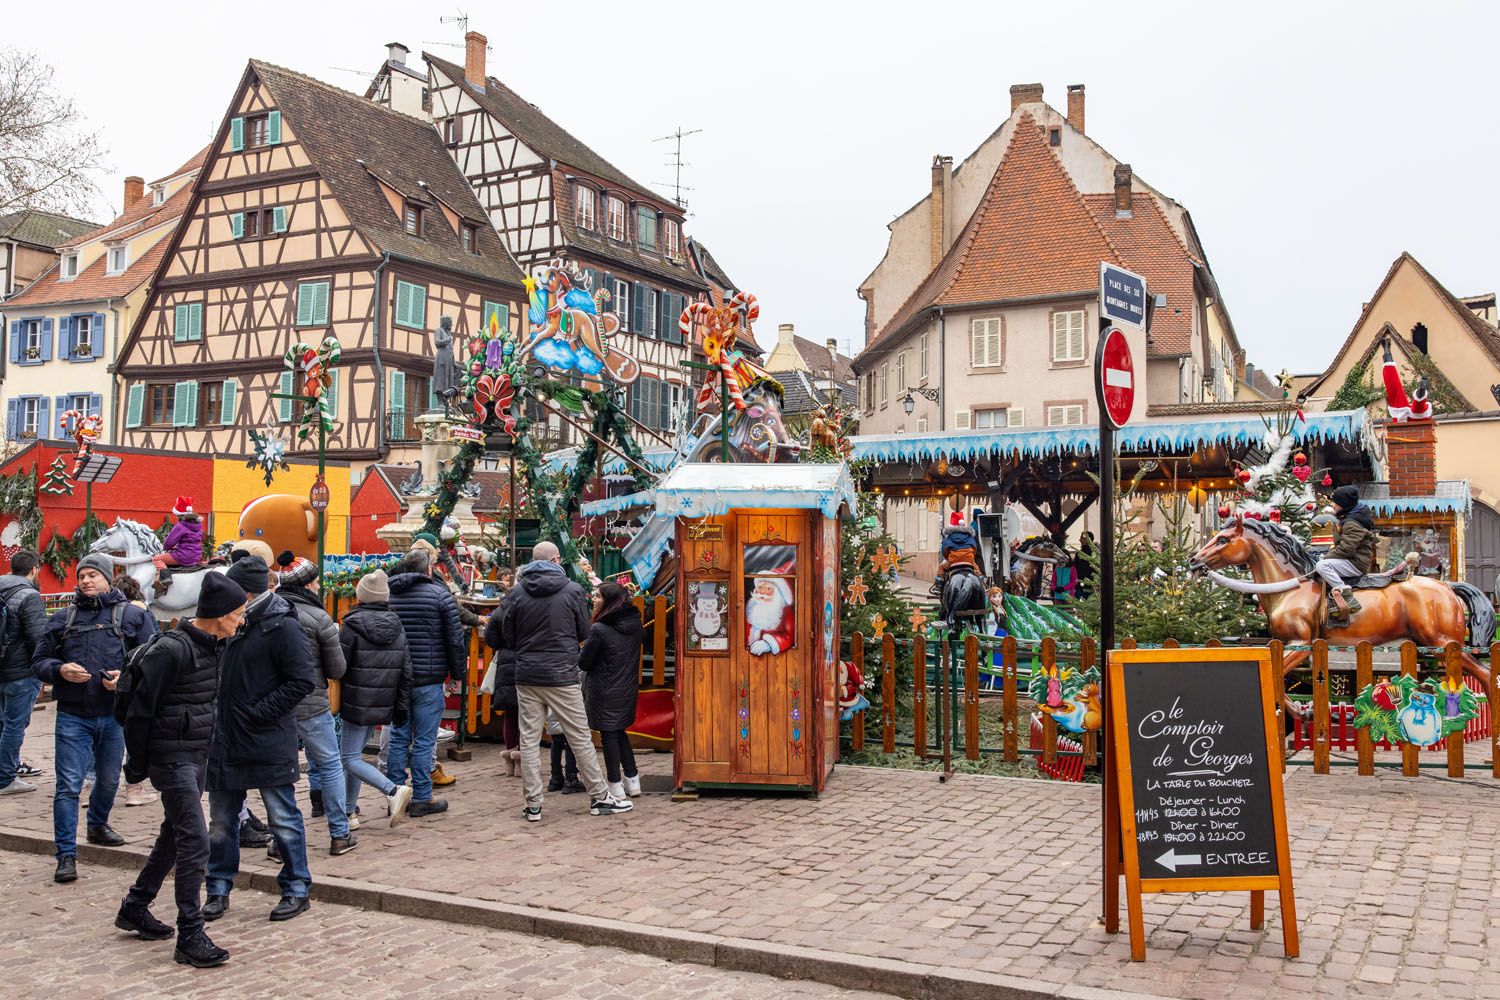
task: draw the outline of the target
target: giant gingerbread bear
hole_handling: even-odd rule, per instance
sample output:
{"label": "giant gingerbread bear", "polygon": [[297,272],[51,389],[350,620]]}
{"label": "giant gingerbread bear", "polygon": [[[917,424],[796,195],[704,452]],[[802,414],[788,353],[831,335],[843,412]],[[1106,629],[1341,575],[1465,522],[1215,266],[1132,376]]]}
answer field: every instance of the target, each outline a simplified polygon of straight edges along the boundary
{"label": "giant gingerbread bear", "polygon": [[275,494],[256,498],[244,507],[239,518],[239,538],[244,539],[258,539],[268,544],[274,553],[288,551],[315,562],[318,555],[317,517],[306,496]]}

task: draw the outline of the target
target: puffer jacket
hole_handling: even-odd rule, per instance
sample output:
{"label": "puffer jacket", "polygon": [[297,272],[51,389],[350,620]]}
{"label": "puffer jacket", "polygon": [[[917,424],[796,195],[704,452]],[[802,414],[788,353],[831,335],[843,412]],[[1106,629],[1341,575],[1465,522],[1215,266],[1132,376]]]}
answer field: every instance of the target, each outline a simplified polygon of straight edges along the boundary
{"label": "puffer jacket", "polygon": [[[59,711],[75,716],[91,718],[113,714],[114,693],[103,687],[103,673],[123,668],[126,653],[156,634],[156,623],[149,613],[130,604],[119,590],[112,589],[97,597],[87,597],[75,592],[73,607],[59,610],[48,620],[46,629],[34,653],[33,670],[36,677],[52,685]],[[89,671],[88,682],[70,682],[60,676],[59,670],[64,662],[75,662]],[[113,624],[117,608],[121,606],[118,632]],[[67,620],[76,608],[73,625],[70,629]]]}
{"label": "puffer jacket", "polygon": [[222,659],[214,732],[209,751],[207,778],[209,790],[242,790],[293,785],[300,778],[296,708],[315,686],[312,649],[289,603],[273,593],[253,601],[241,633],[227,643]]}
{"label": "puffer jacket", "polygon": [[639,654],[643,638],[643,625],[640,611],[633,605],[624,605],[593,623],[580,655],[579,666],[583,674],[583,698],[590,728],[602,731],[624,730],[634,722],[637,705]]}
{"label": "puffer jacket", "polygon": [[125,774],[131,782],[144,780],[151,766],[173,763],[202,764],[206,761],[214,723],[219,660],[224,643],[183,620],[145,653],[140,666],[142,676],[130,703],[124,729],[126,753]]}
{"label": "puffer jacket", "polygon": [[509,599],[507,595],[491,614],[485,629],[484,638],[485,644],[493,650],[497,668],[495,691],[492,696],[492,705],[498,709],[515,715],[519,712],[516,688],[516,652],[504,644],[503,621],[508,609]]}
{"label": "puffer jacket", "polygon": [[32,663],[35,650],[46,628],[47,620],[44,603],[36,585],[26,578],[12,574],[0,576],[0,599],[8,609],[4,637],[4,655],[0,659],[0,683],[8,683],[34,677]]}
{"label": "puffer jacket", "polygon": [[385,601],[357,605],[343,619],[339,638],[347,668],[342,681],[340,716],[347,724],[361,726],[384,725],[405,717],[409,711],[412,682],[412,665],[401,620]]}
{"label": "puffer jacket", "polygon": [[300,721],[310,719],[330,710],[328,681],[344,677],[346,665],[340,642],[338,628],[317,597],[305,588],[280,588],[276,593],[290,604],[312,648],[316,677],[316,687],[298,707],[296,718]]}
{"label": "puffer jacket", "polygon": [[1369,572],[1375,558],[1379,535],[1375,532],[1373,510],[1368,506],[1361,502],[1340,516],[1335,531],[1335,542],[1325,558],[1346,559],[1357,567],[1361,573]]}
{"label": "puffer jacket", "polygon": [[559,563],[535,561],[522,568],[517,584],[508,595],[509,605],[502,626],[504,645],[516,652],[516,684],[527,686],[565,686],[580,683],[578,666],[579,645],[587,638],[589,628],[587,595],[581,586],[568,578]]}
{"label": "puffer jacket", "polygon": [[459,620],[457,604],[448,588],[440,581],[421,573],[402,573],[389,578],[390,597],[389,606],[400,618],[406,637],[412,664],[413,686],[424,686],[443,683],[447,679],[459,680],[465,674],[467,663],[466,636]]}

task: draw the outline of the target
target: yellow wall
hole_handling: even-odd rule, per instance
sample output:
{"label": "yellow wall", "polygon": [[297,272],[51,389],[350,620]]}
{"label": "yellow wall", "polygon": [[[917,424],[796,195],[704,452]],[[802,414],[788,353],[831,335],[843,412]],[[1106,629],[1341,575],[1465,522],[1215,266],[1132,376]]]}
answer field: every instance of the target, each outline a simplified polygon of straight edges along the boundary
{"label": "yellow wall", "polygon": [[[316,479],[317,467],[315,462],[293,462],[290,471],[277,472],[270,487],[266,487],[261,469],[247,467],[244,460],[216,459],[214,463],[214,520],[216,536],[220,541],[237,539],[239,515],[244,506],[252,500],[268,494],[287,494],[305,497]],[[330,505],[325,514],[326,525],[325,552],[330,555],[347,553],[348,521],[350,502],[350,467],[330,463],[325,470],[325,479],[330,491]]]}

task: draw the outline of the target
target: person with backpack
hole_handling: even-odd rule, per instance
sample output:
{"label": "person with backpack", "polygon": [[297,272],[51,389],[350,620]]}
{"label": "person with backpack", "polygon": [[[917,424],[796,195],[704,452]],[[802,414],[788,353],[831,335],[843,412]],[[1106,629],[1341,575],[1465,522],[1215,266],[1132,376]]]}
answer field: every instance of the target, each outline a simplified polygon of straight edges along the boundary
{"label": "person with backpack", "polygon": [[115,718],[123,726],[126,751],[125,775],[128,782],[150,781],[161,797],[164,817],[149,856],[121,904],[114,925],[145,940],[163,940],[174,931],[149,911],[169,872],[173,872],[177,911],[175,961],[203,969],[225,963],[230,955],[205,935],[201,895],[209,854],[208,830],[202,808],[209,744],[213,733],[219,665],[226,640],[233,636],[244,619],[247,596],[242,588],[223,574],[206,574],[194,616],[131,652],[116,695]]}
{"label": "person with backpack", "polygon": [[126,843],[108,824],[120,778],[124,751],[123,731],[113,714],[116,685],[127,654],[157,633],[152,615],[131,605],[111,583],[113,566],[104,554],[89,554],[79,561],[76,571],[77,585],[71,606],[52,615],[32,660],[36,677],[52,686],[57,708],[55,723],[56,786],[53,802],[54,835],[57,863],[53,880],[59,884],[76,881],[76,844],[79,798],[91,764],[95,774],[87,812],[87,842],[116,847]]}
{"label": "person with backpack", "polygon": [[378,568],[362,577],[356,585],[357,606],[345,614],[338,637],[346,664],[340,701],[341,749],[346,780],[345,807],[354,816],[361,783],[369,784],[386,796],[391,828],[404,820],[414,792],[409,784],[396,784],[381,770],[363,759],[364,749],[375,726],[405,725],[409,718],[412,684],[412,664],[401,619],[389,606],[388,576]]}
{"label": "person with backpack", "polygon": [[634,722],[637,707],[639,658],[644,633],[641,613],[624,587],[614,582],[601,583],[589,634],[579,655],[579,668],[583,676],[583,695],[589,726],[600,732],[610,794],[619,799],[638,797],[641,793],[638,770],[626,730]]}
{"label": "person with backpack", "polygon": [[37,786],[23,779],[20,773],[20,750],[41,686],[32,669],[32,658],[46,626],[46,612],[37,585],[41,559],[35,551],[21,548],[11,556],[9,574],[0,577],[0,674],[0,796],[35,791]]}

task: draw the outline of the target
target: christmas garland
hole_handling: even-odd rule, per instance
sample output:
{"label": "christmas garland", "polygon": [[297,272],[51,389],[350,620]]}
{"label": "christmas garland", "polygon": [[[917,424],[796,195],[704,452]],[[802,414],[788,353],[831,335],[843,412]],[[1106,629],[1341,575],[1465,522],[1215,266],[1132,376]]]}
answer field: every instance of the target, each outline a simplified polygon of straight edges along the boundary
{"label": "christmas garland", "polygon": [[47,545],[39,553],[42,563],[59,579],[64,579],[69,568],[89,552],[85,539],[97,539],[109,530],[107,525],[90,512],[83,523],[69,536],[64,536],[61,531],[54,531]]}
{"label": "christmas garland", "polygon": [[14,517],[20,532],[19,543],[22,548],[36,548],[39,538],[43,520],[37,493],[37,476],[34,470],[22,469],[12,474],[0,475],[0,515],[9,515]]}

